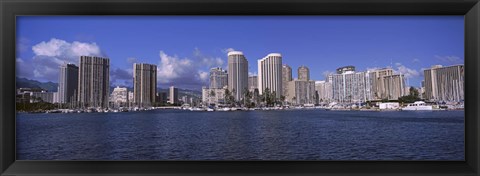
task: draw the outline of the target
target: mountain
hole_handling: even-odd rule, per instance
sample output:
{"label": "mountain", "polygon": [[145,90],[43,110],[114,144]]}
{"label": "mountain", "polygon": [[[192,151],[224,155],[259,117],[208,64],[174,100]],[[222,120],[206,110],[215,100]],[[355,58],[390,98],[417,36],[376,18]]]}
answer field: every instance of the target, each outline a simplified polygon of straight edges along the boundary
{"label": "mountain", "polygon": [[26,78],[22,78],[16,77],[16,88],[39,88],[47,90],[49,92],[57,92],[58,84],[59,83],[47,82],[40,82],[35,80],[31,80]]}
{"label": "mountain", "polygon": [[[178,96],[179,98],[183,96],[193,97],[200,98],[201,98],[202,94],[202,92],[200,91],[195,90],[183,89],[179,88],[178,90],[179,94]],[[169,92],[169,88],[159,88],[158,87],[157,92],[166,92],[168,96]]]}
{"label": "mountain", "polygon": [[[57,92],[58,84],[59,83],[47,82],[42,82],[35,80],[31,80],[26,78],[22,78],[16,77],[16,88],[41,88],[46,90],[49,92]],[[198,98],[202,95],[201,91],[194,90],[182,89],[179,88],[179,97],[186,96],[193,96]],[[169,89],[167,88],[163,89],[158,87],[157,92],[165,92],[169,93]],[[110,86],[110,93],[111,93],[116,86]],[[128,92],[129,91],[133,91],[133,87],[127,87]]]}

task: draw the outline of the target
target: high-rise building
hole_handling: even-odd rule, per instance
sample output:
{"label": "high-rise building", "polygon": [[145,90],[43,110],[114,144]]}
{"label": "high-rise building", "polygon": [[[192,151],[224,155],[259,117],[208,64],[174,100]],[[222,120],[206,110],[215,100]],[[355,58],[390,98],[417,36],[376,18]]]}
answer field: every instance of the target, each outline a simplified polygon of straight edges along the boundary
{"label": "high-rise building", "polygon": [[271,93],[275,92],[276,97],[279,98],[281,97],[283,93],[282,84],[282,57],[280,53],[270,53],[265,57],[259,60],[258,61],[258,85],[259,93],[262,94],[267,88],[269,89]]}
{"label": "high-rise building", "polygon": [[386,76],[390,76],[393,75],[393,69],[389,68],[384,68],[380,69],[370,70],[366,72],[367,82],[367,87],[366,85],[367,93],[367,99],[369,100],[373,100],[388,99],[387,91],[385,87],[384,78],[382,77]]}
{"label": "high-rise building", "polygon": [[310,77],[309,68],[305,66],[300,66],[297,71],[298,71],[298,79],[300,80],[309,81],[310,79]]}
{"label": "high-rise building", "polygon": [[338,102],[365,102],[367,97],[366,96],[366,79],[365,72],[356,72],[350,70],[344,71],[339,74],[331,74],[332,79],[333,99]]}
{"label": "high-rise building", "polygon": [[133,107],[134,95],[135,94],[131,91],[128,91],[128,105],[129,107]]}
{"label": "high-rise building", "polygon": [[333,98],[333,93],[332,84],[331,82],[323,81],[315,81],[315,88],[317,95],[317,102],[320,103],[326,103],[330,102]]}
{"label": "high-rise building", "polygon": [[60,67],[59,77],[58,92],[58,102],[61,103],[70,103],[76,101],[77,97],[78,81],[79,68],[76,65],[72,64],[66,64],[61,66]]}
{"label": "high-rise building", "polygon": [[100,57],[90,56],[80,56],[79,76],[78,89],[78,100],[81,107],[100,107],[104,108],[108,107],[109,97],[110,92],[109,77],[109,59]]}
{"label": "high-rise building", "polygon": [[42,102],[54,103],[54,93],[56,92],[49,92],[44,90],[40,92],[30,92],[30,97],[31,97],[30,101],[31,103],[38,102]]}
{"label": "high-rise building", "polygon": [[178,88],[176,88],[173,86],[172,85],[169,89],[169,102],[170,104],[174,104],[175,105],[179,103],[178,98]]}
{"label": "high-rise building", "polygon": [[396,74],[394,75],[383,76],[381,77],[382,81],[381,82],[383,83],[384,91],[382,99],[394,100],[398,100],[398,98],[399,98],[406,95],[405,90],[408,89],[405,83],[405,79],[404,75],[400,74]]}
{"label": "high-rise building", "polygon": [[[59,103],[59,92],[57,91],[58,92],[53,92],[53,103]],[[74,97],[75,99],[77,98],[75,97]]]}
{"label": "high-rise building", "polygon": [[229,90],[237,101],[240,101],[244,96],[244,90],[249,88],[248,87],[248,62],[247,60],[241,51],[232,51],[227,54],[228,56],[228,88]]}
{"label": "high-rise building", "polygon": [[283,64],[282,67],[282,90],[283,88],[282,95],[284,95],[286,98],[288,91],[288,82],[293,80],[292,75],[292,71],[291,67],[286,64]]}
{"label": "high-rise building", "polygon": [[454,101],[458,102],[464,100],[464,82],[465,78],[464,71],[464,65],[456,65],[444,67],[440,65],[436,65],[431,68],[424,70],[425,99],[433,101],[447,101],[445,102]]}
{"label": "high-rise building", "polygon": [[249,76],[248,79],[248,87],[249,91],[253,92],[254,90],[258,88],[258,76]]}
{"label": "high-rise building", "polygon": [[112,91],[111,98],[111,102],[113,103],[114,107],[123,107],[128,106],[128,93],[127,88],[122,88],[118,86]]}
{"label": "high-rise building", "polygon": [[223,88],[228,85],[228,74],[226,71],[219,67],[215,67],[210,70],[210,88]]}
{"label": "high-rise building", "polygon": [[288,92],[286,97],[286,101],[291,103],[295,105],[314,104],[316,103],[315,82],[316,81],[296,80],[292,80],[294,81],[289,81],[287,85],[288,87]]}
{"label": "high-rise building", "polygon": [[134,63],[133,67],[134,71],[133,73],[134,81],[134,105],[141,107],[148,107],[154,105],[155,101],[156,92],[157,78],[157,67],[156,65],[141,63]]}

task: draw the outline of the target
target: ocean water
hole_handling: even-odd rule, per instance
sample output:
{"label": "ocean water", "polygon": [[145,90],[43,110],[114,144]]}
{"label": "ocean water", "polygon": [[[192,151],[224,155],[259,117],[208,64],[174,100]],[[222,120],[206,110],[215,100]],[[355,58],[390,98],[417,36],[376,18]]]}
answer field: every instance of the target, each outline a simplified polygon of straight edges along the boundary
{"label": "ocean water", "polygon": [[179,110],[158,110],[137,112],[115,113],[34,114],[18,113],[16,119],[17,160],[464,160],[464,111],[401,111],[379,112],[355,111],[328,111],[316,110],[250,111],[222,112],[194,112]]}

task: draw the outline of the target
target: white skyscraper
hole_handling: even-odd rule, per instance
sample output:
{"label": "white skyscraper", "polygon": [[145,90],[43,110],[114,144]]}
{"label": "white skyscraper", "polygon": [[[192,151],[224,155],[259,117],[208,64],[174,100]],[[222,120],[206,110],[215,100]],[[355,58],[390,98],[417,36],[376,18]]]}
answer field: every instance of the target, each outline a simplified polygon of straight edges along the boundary
{"label": "white skyscraper", "polygon": [[228,88],[237,101],[241,100],[243,98],[244,94],[244,90],[248,89],[248,62],[247,60],[241,51],[232,51],[227,54],[228,56]]}
{"label": "white skyscraper", "polygon": [[259,94],[263,94],[266,88],[270,89],[270,92],[274,93],[275,91],[277,99],[281,97],[283,93],[282,84],[282,57],[280,53],[273,53],[269,54],[265,57],[259,60],[258,61],[258,84]]}
{"label": "white skyscraper", "polygon": [[178,88],[176,88],[173,86],[172,85],[169,89],[169,102],[170,104],[174,104],[174,105],[179,103],[178,98]]}
{"label": "white skyscraper", "polygon": [[365,72],[357,72],[349,70],[344,70],[338,69],[342,71],[331,75],[332,81],[333,97],[334,101],[341,102],[365,102],[367,97],[366,86],[366,79]]}
{"label": "white skyscraper", "polygon": [[332,84],[331,82],[321,81],[316,81],[315,84],[315,89],[317,93],[317,98],[319,103],[321,103],[330,102],[333,98],[333,93]]}
{"label": "white skyscraper", "polygon": [[219,67],[214,67],[216,68],[211,68],[210,73],[210,88],[218,88],[222,89],[226,86],[228,85],[228,74],[226,71]]}

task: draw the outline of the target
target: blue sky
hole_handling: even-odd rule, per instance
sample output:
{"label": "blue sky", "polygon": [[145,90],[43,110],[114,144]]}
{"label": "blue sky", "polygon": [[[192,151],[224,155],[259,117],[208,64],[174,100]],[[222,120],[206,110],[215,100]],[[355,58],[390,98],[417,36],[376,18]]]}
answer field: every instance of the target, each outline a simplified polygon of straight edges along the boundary
{"label": "blue sky", "polygon": [[17,18],[17,76],[43,81],[58,82],[58,66],[63,63],[78,63],[78,55],[96,55],[110,58],[111,66],[111,84],[132,86],[132,68],[134,62],[150,63],[158,65],[158,85],[163,88],[173,85],[183,88],[198,89],[208,84],[208,69],[215,66],[226,68],[228,51],[233,49],[243,51],[249,63],[249,72],[255,75],[257,71],[257,60],[273,52],[280,52],[283,57],[283,63],[291,66],[294,71],[293,76],[297,78],[296,69],[303,64],[310,68],[312,80],[324,80],[325,75],[342,66],[355,65],[358,72],[373,68],[391,67],[399,73],[407,74],[409,85],[419,86],[423,76],[423,69],[436,64],[447,65],[464,64],[464,16],[25,16]]}

